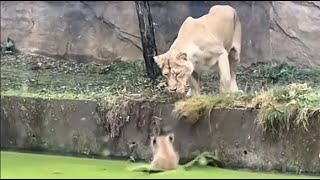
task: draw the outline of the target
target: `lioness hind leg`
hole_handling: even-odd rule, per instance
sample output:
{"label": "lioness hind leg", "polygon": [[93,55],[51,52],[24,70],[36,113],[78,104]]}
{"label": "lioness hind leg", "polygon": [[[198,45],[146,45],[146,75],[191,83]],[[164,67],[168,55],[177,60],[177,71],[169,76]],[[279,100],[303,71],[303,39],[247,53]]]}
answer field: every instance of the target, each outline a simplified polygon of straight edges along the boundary
{"label": "lioness hind leg", "polygon": [[241,24],[239,20],[239,18],[236,12],[235,13],[235,31],[234,33],[232,47],[229,53],[230,72],[231,76],[231,88],[232,92],[236,92],[239,91],[236,80],[236,74],[237,68],[240,62],[241,46]]}
{"label": "lioness hind leg", "polygon": [[237,92],[239,91],[238,86],[236,80],[236,74],[237,68],[240,62],[240,56],[239,49],[238,51],[236,47],[232,48],[229,54],[230,71],[231,77],[231,91],[233,92]]}
{"label": "lioness hind leg", "polygon": [[230,68],[228,56],[228,54],[225,50],[225,52],[219,56],[218,64],[220,73],[220,92],[230,92],[231,84],[231,79]]}

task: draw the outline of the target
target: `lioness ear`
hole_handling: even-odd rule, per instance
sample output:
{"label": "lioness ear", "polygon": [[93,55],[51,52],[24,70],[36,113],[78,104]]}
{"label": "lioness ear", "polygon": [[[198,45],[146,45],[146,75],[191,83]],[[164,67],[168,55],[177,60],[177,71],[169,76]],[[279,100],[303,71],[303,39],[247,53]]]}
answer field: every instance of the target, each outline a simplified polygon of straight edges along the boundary
{"label": "lioness ear", "polygon": [[157,55],[159,56],[154,56],[153,58],[157,65],[161,68],[163,67],[164,63],[164,61],[162,57],[161,59],[161,55]]}
{"label": "lioness ear", "polygon": [[182,60],[188,61],[187,60],[187,53],[181,52],[180,52],[177,57],[177,59]]}

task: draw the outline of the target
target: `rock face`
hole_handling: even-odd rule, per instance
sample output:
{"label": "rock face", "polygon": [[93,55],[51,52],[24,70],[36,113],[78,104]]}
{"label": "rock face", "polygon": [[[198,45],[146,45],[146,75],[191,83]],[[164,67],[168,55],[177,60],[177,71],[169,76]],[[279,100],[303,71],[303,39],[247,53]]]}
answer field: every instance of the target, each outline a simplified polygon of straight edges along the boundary
{"label": "rock face", "polygon": [[[57,55],[82,61],[92,61],[111,62],[115,60],[131,61],[143,58],[142,53],[140,35],[134,1],[109,1],[101,2],[79,1],[65,2],[49,1],[31,1],[17,2],[1,1],[1,42],[9,37],[15,40],[19,48],[26,51],[35,52],[50,55]],[[212,2],[202,1],[185,1],[181,2],[159,1],[152,1],[150,4],[154,22],[157,47],[159,53],[165,52],[173,42],[183,21],[189,16],[198,17],[208,12],[211,6],[218,4],[229,4],[237,10],[241,20],[243,32],[241,60],[243,64],[249,64],[258,61],[265,61],[290,62],[298,65],[309,66],[315,66],[320,65],[320,52],[316,50],[320,49],[320,4],[316,1],[285,1],[266,1],[262,2],[248,1],[216,1]]]}
{"label": "rock face", "polygon": [[134,60],[141,57],[142,52],[138,26],[134,3],[135,2],[82,2],[78,1],[62,2],[48,2],[44,1],[38,2],[27,1],[23,2],[1,2],[1,41],[5,40],[8,36],[15,40],[20,48],[28,51],[42,53],[50,55],[57,55],[80,60],[101,60],[110,61],[123,59],[126,60]]}
{"label": "rock face", "polygon": [[320,5],[319,1],[296,1],[298,2],[290,1],[272,1],[271,4],[270,14],[272,15],[270,21],[271,21],[270,34],[271,39],[270,43],[272,48],[272,59],[282,61],[289,61],[294,63],[298,63],[302,65],[309,66],[315,66],[320,65],[320,54],[319,50],[320,46]]}

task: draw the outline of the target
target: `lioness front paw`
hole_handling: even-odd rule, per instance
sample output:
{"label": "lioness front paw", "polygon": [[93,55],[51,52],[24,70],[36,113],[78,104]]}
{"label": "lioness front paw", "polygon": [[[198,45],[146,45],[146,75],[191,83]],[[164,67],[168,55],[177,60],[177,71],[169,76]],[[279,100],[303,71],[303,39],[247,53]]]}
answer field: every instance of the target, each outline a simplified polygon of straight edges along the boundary
{"label": "lioness front paw", "polygon": [[200,94],[200,92],[196,91],[192,91],[190,88],[186,94],[187,97],[191,97],[191,96]]}
{"label": "lioness front paw", "polygon": [[186,94],[186,97],[191,97],[192,95],[192,90],[191,92],[190,88]]}

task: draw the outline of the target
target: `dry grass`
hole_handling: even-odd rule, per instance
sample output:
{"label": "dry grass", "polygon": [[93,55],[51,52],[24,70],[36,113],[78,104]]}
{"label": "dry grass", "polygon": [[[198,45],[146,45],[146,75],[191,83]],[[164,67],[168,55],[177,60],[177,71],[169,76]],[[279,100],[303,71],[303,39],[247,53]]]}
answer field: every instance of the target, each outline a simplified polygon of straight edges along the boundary
{"label": "dry grass", "polygon": [[180,101],[175,104],[175,108],[173,112],[178,119],[185,117],[195,123],[205,116],[209,116],[213,108],[224,108],[228,107],[233,108],[241,107],[246,108],[253,108],[260,109],[256,121],[258,126],[262,127],[266,133],[270,133],[274,135],[278,135],[295,127],[303,127],[307,132],[310,118],[316,114],[314,113],[320,113],[320,91],[311,88],[305,84],[291,84],[287,86],[271,88],[270,90],[254,94],[228,94],[206,95],[195,96],[184,101]]}
{"label": "dry grass", "polygon": [[173,112],[178,119],[183,118],[181,117],[186,117],[194,123],[201,119],[204,114],[208,113],[209,116],[211,114],[210,113],[213,108],[230,107],[245,107],[248,102],[252,98],[251,95],[237,94],[218,94],[216,95],[198,95],[188,99],[184,101],[179,101],[175,103],[175,107],[173,111]]}

